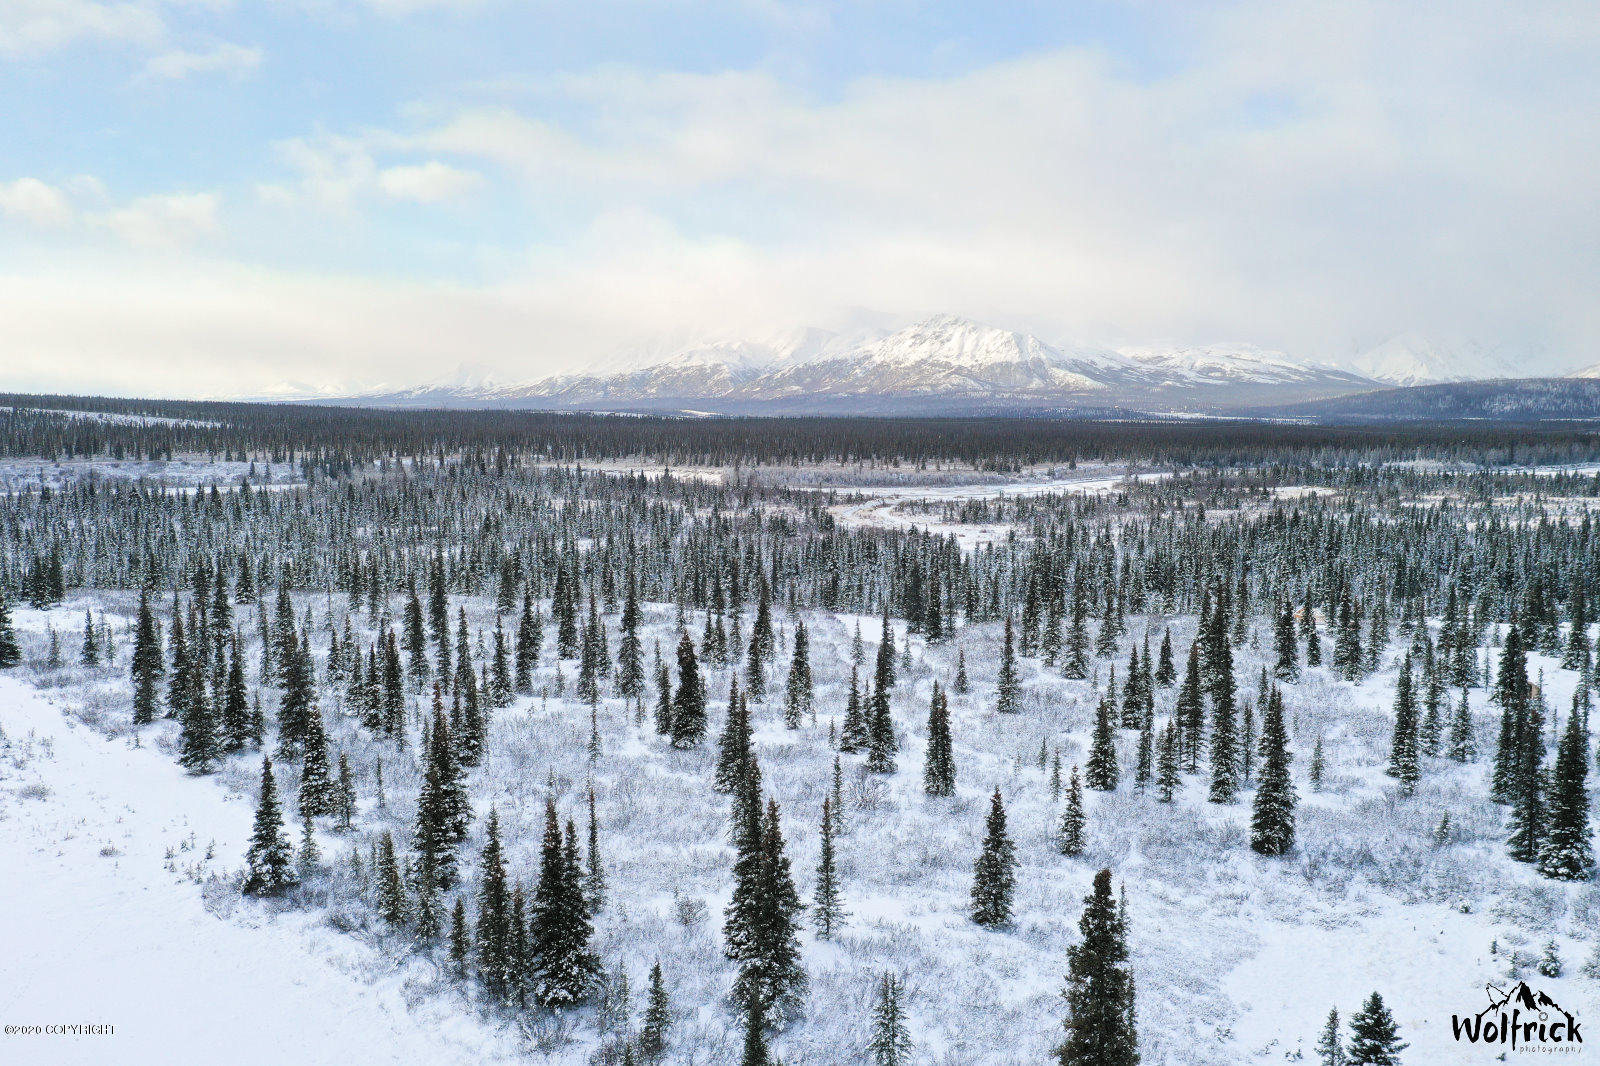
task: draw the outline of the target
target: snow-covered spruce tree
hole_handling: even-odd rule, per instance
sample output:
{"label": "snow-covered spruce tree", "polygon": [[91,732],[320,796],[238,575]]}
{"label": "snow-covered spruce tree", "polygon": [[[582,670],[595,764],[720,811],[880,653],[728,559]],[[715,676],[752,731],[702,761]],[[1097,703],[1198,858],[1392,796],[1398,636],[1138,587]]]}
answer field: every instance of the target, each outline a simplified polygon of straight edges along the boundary
{"label": "snow-covered spruce tree", "polygon": [[1453,715],[1446,750],[1447,757],[1454,761],[1465,763],[1475,761],[1477,752],[1473,723],[1470,710],[1468,689],[1463,688],[1460,700]]}
{"label": "snow-covered spruce tree", "polygon": [[[577,856],[575,840],[564,843],[553,800],[547,798],[538,887],[535,892],[529,932],[532,961],[532,991],[536,1000],[544,1007],[566,1007],[586,1000],[599,971],[599,960],[589,951],[593,927],[583,891],[583,871]],[[569,837],[576,838],[569,822]]]}
{"label": "snow-covered spruce tree", "polygon": [[1414,791],[1420,776],[1418,740],[1418,709],[1414,689],[1411,660],[1409,654],[1404,661],[1398,678],[1394,708],[1394,720],[1390,759],[1386,773],[1401,783],[1403,793],[1409,795]]}
{"label": "snow-covered spruce tree", "polygon": [[742,1001],[744,1036],[739,1066],[775,1066],[770,1056],[766,1037],[767,1011],[760,996],[751,996]]}
{"label": "snow-covered spruce tree", "polygon": [[1020,710],[1020,681],[1017,668],[1012,619],[1008,614],[1005,620],[1002,653],[998,674],[996,704],[997,711],[1002,714],[1014,714]]}
{"label": "snow-covered spruce tree", "polygon": [[1077,766],[1072,766],[1067,792],[1067,799],[1057,833],[1057,846],[1061,854],[1072,857],[1081,856],[1085,847],[1086,816]]}
{"label": "snow-covered spruce tree", "polygon": [[314,817],[333,814],[336,809],[337,794],[330,763],[326,737],[320,710],[313,705],[309,710],[303,744],[302,772],[298,803],[300,813]]}
{"label": "snow-covered spruce tree", "polygon": [[231,645],[225,684],[221,700],[221,737],[223,751],[237,753],[260,742],[249,705],[239,640],[234,640]]}
{"label": "snow-covered spruce tree", "polygon": [[671,720],[671,738],[674,748],[685,749],[697,746],[703,741],[706,730],[706,696],[693,643],[686,631],[680,637],[677,653],[679,680],[673,698]]}
{"label": "snow-covered spruce tree", "polygon": [[1410,1045],[1399,1041],[1398,1027],[1380,995],[1375,990],[1350,1022],[1351,1037],[1346,1050],[1346,1063],[1350,1066],[1400,1066],[1400,1052]]}
{"label": "snow-covered spruce tree", "polygon": [[1592,874],[1594,862],[1589,823],[1589,799],[1586,788],[1588,757],[1584,716],[1574,713],[1569,715],[1550,780],[1546,834],[1542,843],[1539,865],[1540,872],[1548,877],[1561,880],[1588,880]]}
{"label": "snow-covered spruce tree", "polygon": [[[159,698],[157,688],[159,680],[166,669],[147,589],[141,589],[133,652],[130,667],[133,685],[133,722],[137,725],[147,724],[155,719]],[[0,593],[0,666],[12,665],[5,661],[5,649],[8,639],[13,653],[15,649],[15,638],[10,632],[10,620]],[[233,652],[237,657],[237,644]]]}
{"label": "snow-covered spruce tree", "polygon": [[904,986],[898,976],[886,972],[880,978],[876,1003],[873,1010],[872,1036],[867,1047],[874,1066],[909,1066],[913,1047],[901,1002]]}
{"label": "snow-covered spruce tree", "polygon": [[853,753],[865,749],[868,739],[868,723],[867,712],[859,684],[859,669],[852,668],[849,690],[843,722],[838,741],[840,751]]}
{"label": "snow-covered spruce tree", "polygon": [[263,756],[260,793],[250,845],[245,858],[246,869],[241,891],[247,894],[265,896],[279,895],[298,884],[291,845],[283,836],[282,820],[270,758]]}
{"label": "snow-covered spruce tree", "polygon": [[1340,1026],[1340,1020],[1337,1008],[1332,1008],[1315,1047],[1317,1066],[1347,1066]]}
{"label": "snow-covered spruce tree", "polygon": [[448,952],[451,971],[457,980],[465,980],[468,973],[468,966],[472,953],[471,936],[467,922],[465,902],[458,895],[452,909]]}
{"label": "snow-covered spruce tree", "polygon": [[729,904],[727,930],[727,954],[741,965],[733,990],[735,1002],[759,1005],[764,1015],[783,1018],[797,1008],[806,991],[807,979],[801,964],[797,922],[802,908],[785,851],[776,801],[768,801],[765,818],[761,820],[759,851],[748,876],[735,883],[736,898]]}
{"label": "snow-covered spruce tree", "polygon": [[1126,940],[1125,912],[1113,895],[1109,869],[1097,872],[1079,924],[1082,940],[1068,949],[1067,985],[1063,994],[1067,1003],[1066,1038],[1055,1054],[1061,1066],[1135,1066],[1140,1060],[1136,1024],[1135,992]]}
{"label": "snow-covered spruce tree", "polygon": [[1508,850],[1512,857],[1522,862],[1533,863],[1539,860],[1547,827],[1545,792],[1543,717],[1535,700],[1527,699],[1522,701],[1514,717],[1513,735],[1510,828]]}
{"label": "snow-covered spruce tree", "polygon": [[1182,682],[1177,695],[1174,714],[1180,737],[1180,746],[1186,770],[1192,773],[1197,771],[1204,725],[1204,700],[1199,675],[1198,641],[1191,645]]}
{"label": "snow-covered spruce tree", "polygon": [[806,715],[813,714],[813,697],[812,676],[809,661],[808,638],[805,624],[797,623],[793,645],[793,655],[785,689],[784,721],[789,729],[798,729]]}
{"label": "snow-covered spruce tree", "polygon": [[872,773],[893,773],[896,769],[895,755],[898,748],[890,706],[889,688],[876,685],[866,705],[867,723],[867,740],[866,745],[868,756],[864,766]]}
{"label": "snow-covered spruce tree", "polygon": [[967,695],[970,691],[970,683],[967,673],[964,654],[964,650],[959,650],[958,655],[957,668],[955,676],[952,682],[952,690],[958,695]]}
{"label": "snow-covered spruce tree", "polygon": [[1006,816],[1000,792],[995,790],[985,825],[985,836],[979,856],[975,864],[970,909],[971,918],[978,925],[993,929],[1010,925],[1015,882],[1015,863],[1014,846],[1007,833]]}
{"label": "snow-covered spruce tree", "polygon": [[377,893],[376,906],[379,917],[395,930],[403,928],[409,923],[410,911],[403,875],[391,832],[385,831],[379,840],[376,863]]}
{"label": "snow-covered spruce tree", "polygon": [[[179,763],[192,773],[205,774],[212,772],[221,754],[221,745],[218,737],[216,716],[203,684],[198,684],[180,720]],[[188,669],[195,670],[196,666],[192,665]]]}
{"label": "snow-covered spruce tree", "polygon": [[835,859],[835,832],[831,797],[824,797],[820,835],[820,853],[816,876],[816,886],[813,896],[812,917],[819,939],[829,940],[846,915],[842,902]]}
{"label": "snow-covered spruce tree", "polygon": [[517,630],[514,657],[514,685],[517,691],[525,695],[532,693],[533,670],[538,664],[542,650],[543,636],[543,621],[535,615],[531,594],[525,592]]}
{"label": "snow-covered spruce tree", "polygon": [[618,656],[617,692],[623,699],[632,700],[639,698],[644,692],[643,654],[638,631],[641,619],[638,595],[638,583],[636,574],[630,566],[626,579],[626,594],[620,621],[622,633]]}
{"label": "snow-covered spruce tree", "polygon": [[745,774],[745,768],[750,756],[750,744],[751,726],[747,704],[739,690],[737,672],[730,677],[727,715],[719,742],[713,787],[718,793],[731,794],[736,791]]}
{"label": "snow-covered spruce tree", "polygon": [[1158,748],[1156,779],[1157,799],[1163,803],[1172,803],[1183,786],[1179,748],[1179,739],[1176,723],[1169,720],[1161,733]]}
{"label": "snow-covered spruce tree", "polygon": [[591,782],[588,788],[587,850],[581,886],[586,909],[590,915],[598,914],[605,904],[607,893],[607,883],[599,843],[599,826],[594,788]]}
{"label": "snow-covered spruce tree", "polygon": [[1295,814],[1296,796],[1289,769],[1291,760],[1283,717],[1283,700],[1280,692],[1275,686],[1267,698],[1261,741],[1263,763],[1260,780],[1254,797],[1251,832],[1251,847],[1262,855],[1284,855],[1292,847],[1295,835]]}
{"label": "snow-covered spruce tree", "polygon": [[924,790],[927,795],[945,797],[954,795],[955,769],[947,698],[937,682],[934,682],[927,728],[928,732],[924,771]]}
{"label": "snow-covered spruce tree", "polygon": [[1276,620],[1274,642],[1276,658],[1275,673],[1280,680],[1293,681],[1299,677],[1298,647],[1292,607],[1289,600],[1285,599],[1276,612]]}
{"label": "snow-covered spruce tree", "polygon": [[460,839],[456,830],[461,814],[457,800],[459,774],[448,721],[438,698],[439,690],[435,687],[436,701],[428,738],[427,763],[417,802],[417,816],[414,843],[422,868],[431,881],[440,889],[447,890],[455,884],[457,871],[456,849]]}
{"label": "snow-covered spruce tree", "polygon": [[477,971],[480,984],[491,999],[504,1002],[512,992],[516,932],[513,928],[510,890],[507,879],[497,813],[492,806],[486,825],[486,838],[482,854],[476,931]]}
{"label": "snow-covered spruce tree", "polygon": [[660,963],[658,958],[652,965],[645,1009],[637,1042],[639,1050],[645,1061],[653,1063],[659,1061],[667,1049],[667,1033],[671,1025],[672,1019],[669,1000]]}
{"label": "snow-covered spruce tree", "polygon": [[1085,774],[1085,784],[1090,788],[1100,791],[1114,791],[1118,785],[1120,772],[1117,757],[1111,697],[1107,695],[1101,698],[1097,705],[1096,718]]}

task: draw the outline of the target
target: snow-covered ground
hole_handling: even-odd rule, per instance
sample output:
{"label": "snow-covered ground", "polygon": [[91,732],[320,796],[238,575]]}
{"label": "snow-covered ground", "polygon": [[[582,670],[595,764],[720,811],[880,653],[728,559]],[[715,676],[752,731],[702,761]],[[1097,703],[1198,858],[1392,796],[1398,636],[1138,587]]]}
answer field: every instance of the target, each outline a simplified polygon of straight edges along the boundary
{"label": "snow-covered ground", "polygon": [[299,473],[292,465],[216,460],[200,456],[165,460],[120,460],[101,458],[76,460],[0,459],[0,492],[17,493],[48,488],[56,491],[80,483],[142,484],[161,489],[188,490],[215,485],[221,488],[236,486],[247,479],[254,488],[275,488],[303,483]]}
{"label": "snow-covered ground", "polygon": [[314,912],[283,911],[241,900],[222,876],[236,867],[248,841],[253,813],[248,798],[187,775],[162,752],[94,732],[19,680],[0,676],[0,960],[0,1020],[8,1027],[88,1024],[113,1027],[108,1035],[0,1035],[0,1061],[11,1065],[223,1063],[241,1064],[475,1063],[521,1061],[512,1045],[443,995],[429,992],[435,979],[420,962],[399,963],[318,921]]}

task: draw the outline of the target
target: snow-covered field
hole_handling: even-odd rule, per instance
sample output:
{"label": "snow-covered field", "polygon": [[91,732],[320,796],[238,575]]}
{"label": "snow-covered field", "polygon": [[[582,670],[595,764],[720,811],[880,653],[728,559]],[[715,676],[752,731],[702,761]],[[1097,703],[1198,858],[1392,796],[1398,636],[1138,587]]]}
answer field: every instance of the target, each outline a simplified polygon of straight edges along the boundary
{"label": "snow-covered field", "polygon": [[170,460],[119,460],[103,458],[75,460],[0,459],[0,493],[12,494],[46,488],[57,490],[81,483],[140,484],[167,490],[188,490],[215,485],[220,488],[236,487],[247,479],[253,487],[274,488],[301,484],[300,474],[291,466],[190,457]]}
{"label": "snow-covered field", "polygon": [[[865,775],[845,756],[847,807],[840,857],[848,924],[833,942],[802,937],[811,987],[805,1014],[775,1042],[786,1062],[861,1063],[873,983],[885,969],[903,973],[919,1061],[946,1066],[1042,1062],[1059,1037],[1064,959],[1093,870],[1109,865],[1127,887],[1145,1063],[1270,1063],[1307,1055],[1330,1006],[1347,1016],[1374,989],[1392,1006],[1415,1064],[1487,1061],[1451,1040],[1449,1015],[1482,1008],[1485,982],[1506,985],[1514,949],[1524,971],[1550,939],[1558,943],[1568,974],[1535,983],[1581,1016],[1597,986],[1578,967],[1594,946],[1600,899],[1592,888],[1548,882],[1504,856],[1502,813],[1484,797],[1483,768],[1431,760],[1416,797],[1403,799],[1383,774],[1395,664],[1355,687],[1317,670],[1287,689],[1301,811],[1298,851],[1278,860],[1248,850],[1249,791],[1232,807],[1206,804],[1201,773],[1170,808],[1132,790],[1089,794],[1090,846],[1083,859],[1062,858],[1050,843],[1060,806],[1037,759],[1042,744],[1069,768],[1085,759],[1093,689],[1025,660],[1024,713],[1003,719],[992,711],[998,631],[988,624],[931,648],[915,637],[894,705],[903,747],[893,776]],[[0,982],[20,991],[3,1011],[7,1024],[67,1017],[118,1025],[118,1036],[55,1044],[7,1042],[7,1061],[162,1061],[142,1056],[187,1019],[192,1040],[305,1062],[494,1060],[496,1054],[574,1066],[590,1061],[596,1034],[584,1023],[525,1035],[483,1016],[421,955],[396,964],[383,948],[321,924],[319,908],[284,912],[240,899],[220,880],[241,864],[257,764],[242,756],[213,780],[187,777],[172,765],[170,722],[146,728],[138,750],[127,722],[124,638],[118,670],[29,669],[53,703],[13,680],[0,687],[0,725],[6,735],[0,838],[21,871],[0,886],[0,927],[21,949],[0,962]],[[602,757],[588,761],[588,708],[553,693],[574,667],[545,657],[536,695],[495,714],[490,761],[472,780],[478,818],[461,858],[472,869],[488,805],[498,808],[516,878],[532,877],[543,796],[580,821],[584,782],[595,786],[612,902],[598,919],[596,945],[609,970],[626,969],[637,994],[651,959],[662,958],[680,1016],[674,1062],[735,1062],[739,1027],[724,998],[733,966],[721,957],[720,918],[730,887],[726,800],[708,789],[728,673],[711,671],[712,744],[677,752],[615,699],[601,704]],[[826,730],[841,714],[855,624],[862,621],[870,663],[875,620],[809,615],[819,720],[789,731],[771,700],[757,711],[756,744],[766,787],[780,803],[796,880],[808,898],[817,856],[816,820],[833,765]],[[967,899],[987,795],[1001,788],[1019,853],[1017,919],[1011,932],[987,932],[967,920]],[[921,770],[930,684],[948,680],[963,651],[975,690],[952,701],[959,794],[945,801],[922,795]],[[416,766],[385,756],[389,809],[365,809],[361,829],[409,834]],[[75,598],[52,613],[16,612],[33,657],[46,622],[69,635],[87,603],[118,616],[131,606],[127,596]],[[335,741],[367,780],[373,753],[384,752],[323,697]],[[303,1020],[291,1038],[266,1034],[251,1005],[266,1001]],[[1538,656],[1552,707],[1570,701],[1575,675]],[[1327,742],[1328,780],[1320,793],[1305,780],[1311,740],[1320,732]],[[1134,618],[1134,635],[1172,625],[1175,648],[1188,646],[1194,619]],[[1263,653],[1252,642],[1239,650],[1240,695],[1250,698]],[[671,637],[671,610],[650,608],[644,645]],[[493,627],[492,603],[466,600],[471,625]],[[1448,810],[1456,835],[1440,847],[1431,830]],[[1492,711],[1478,715],[1480,749],[1492,738]],[[325,835],[324,853],[338,856],[348,841]],[[327,601],[306,597],[318,625]],[[70,720],[79,712],[114,738]],[[1127,768],[1134,733],[1119,738]]]}

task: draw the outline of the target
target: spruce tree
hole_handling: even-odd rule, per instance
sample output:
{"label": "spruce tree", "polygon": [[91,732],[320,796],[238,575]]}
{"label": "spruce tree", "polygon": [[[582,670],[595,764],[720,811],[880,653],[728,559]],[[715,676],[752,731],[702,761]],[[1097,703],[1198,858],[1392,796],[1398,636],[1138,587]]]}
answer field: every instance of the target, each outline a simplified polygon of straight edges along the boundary
{"label": "spruce tree", "polygon": [[873,1012],[872,1038],[867,1046],[874,1066],[910,1066],[912,1045],[901,1001],[904,986],[897,976],[886,972],[880,979],[877,1000]]}
{"label": "spruce tree", "polygon": [[1020,711],[1020,680],[1018,676],[1012,621],[1009,615],[1005,619],[1002,652],[998,675],[996,708],[1000,714],[1012,714]]}
{"label": "spruce tree", "polygon": [[234,640],[231,647],[221,708],[222,749],[231,753],[241,751],[259,741],[249,706],[239,640]]}
{"label": "spruce tree", "polygon": [[784,718],[786,726],[791,729],[797,729],[806,715],[814,714],[812,679],[809,657],[807,632],[803,622],[796,625],[791,666],[786,684]]}
{"label": "spruce tree", "polygon": [[1347,1066],[1342,1038],[1340,1031],[1340,1020],[1337,1008],[1332,1008],[1315,1047],[1317,1058],[1317,1066]]}
{"label": "spruce tree", "polygon": [[1112,892],[1110,870],[1097,872],[1079,924],[1082,940],[1068,949],[1067,986],[1063,994],[1067,1003],[1066,1038],[1055,1054],[1061,1066],[1136,1066],[1140,1061],[1136,1028],[1134,980],[1128,962],[1126,919]]}
{"label": "spruce tree", "polygon": [[309,710],[303,745],[302,773],[298,802],[300,813],[314,817],[333,814],[336,808],[336,788],[333,780],[324,728],[320,711],[314,706]]}
{"label": "spruce tree", "polygon": [[1296,637],[1292,608],[1286,599],[1277,613],[1275,631],[1276,675],[1280,680],[1291,681],[1298,679],[1299,671]]}
{"label": "spruce tree", "polygon": [[456,846],[460,842],[454,827],[460,814],[456,801],[458,771],[448,721],[437,698],[439,694],[436,687],[436,701],[428,739],[427,762],[417,804],[417,819],[414,842],[425,875],[441,889],[450,889],[456,881]]}
{"label": "spruce tree", "polygon": [[563,841],[553,800],[547,799],[544,836],[541,851],[539,882],[535,892],[529,932],[533,957],[532,988],[536,1000],[545,1007],[562,1007],[585,1001],[599,970],[599,961],[589,950],[593,927],[583,892],[583,872],[577,854],[575,834],[569,823],[568,840]]}
{"label": "spruce tree", "polygon": [[1347,1048],[1346,1059],[1347,1066],[1399,1066],[1400,1061],[1399,1053],[1409,1046],[1398,1039],[1398,1027],[1380,995],[1375,990],[1365,1002],[1361,1010],[1350,1019],[1351,1037]]}
{"label": "spruce tree", "polygon": [[1572,713],[1563,732],[1550,781],[1546,833],[1541,848],[1539,871],[1549,878],[1568,881],[1589,880],[1594,864],[1589,821],[1589,800],[1586,788],[1588,758],[1584,715]]}
{"label": "spruce tree", "polygon": [[698,746],[704,738],[706,727],[706,697],[694,646],[687,633],[681,635],[677,651],[679,682],[673,697],[671,720],[671,737],[674,748],[684,749]]}
{"label": "spruce tree", "polygon": [[1156,783],[1157,797],[1160,802],[1171,803],[1182,789],[1183,785],[1177,728],[1174,722],[1169,721],[1161,733],[1157,760]]}
{"label": "spruce tree", "polygon": [[992,797],[982,849],[974,867],[974,881],[971,893],[971,917],[976,924],[989,928],[1002,928],[1009,925],[1015,884],[1015,864],[1014,847],[1007,833],[1005,810],[1000,793],[997,788]]}
{"label": "spruce tree", "polygon": [[[134,646],[130,668],[133,682],[133,723],[140,725],[154,721],[157,708],[157,685],[165,666],[147,590],[141,590]],[[4,648],[10,632],[3,595],[0,595],[0,666],[6,666]],[[12,651],[16,650],[14,636],[10,636]]]}
{"label": "spruce tree", "polygon": [[1420,775],[1418,748],[1418,709],[1414,691],[1411,660],[1408,655],[1403,664],[1397,684],[1391,752],[1387,773],[1402,783],[1402,792],[1408,795],[1413,792]]}
{"label": "spruce tree", "polygon": [[738,677],[735,673],[730,680],[728,710],[720,740],[713,787],[716,792],[727,794],[734,793],[743,779],[751,748],[751,727],[747,703],[738,688]]}
{"label": "spruce tree", "polygon": [[1159,659],[1154,678],[1156,684],[1162,688],[1170,687],[1176,680],[1176,671],[1171,642],[1171,632],[1169,626],[1164,632],[1159,654]]}
{"label": "spruce tree", "polygon": [[1476,757],[1476,745],[1467,689],[1463,688],[1461,698],[1452,719],[1446,754],[1452,760],[1463,763],[1474,761]]}
{"label": "spruce tree", "polygon": [[947,698],[936,681],[933,688],[928,724],[928,735],[924,771],[924,790],[927,795],[946,797],[954,794],[955,771],[948,705]]}
{"label": "spruce tree", "polygon": [[1100,791],[1112,791],[1116,789],[1120,774],[1115,743],[1115,731],[1112,719],[1111,697],[1107,695],[1102,697],[1097,706],[1097,713],[1085,775],[1085,782],[1088,787]]}
{"label": "spruce tree", "polygon": [[452,971],[458,980],[464,980],[467,974],[468,963],[472,953],[471,937],[467,923],[465,903],[462,898],[457,897],[452,912],[449,939],[449,957]]}
{"label": "spruce tree", "polygon": [[895,755],[899,749],[891,713],[888,688],[875,683],[875,687],[866,705],[867,727],[867,747],[868,757],[864,766],[873,773],[893,773],[896,769]]}
{"label": "spruce tree", "polygon": [[405,886],[391,832],[385,831],[379,841],[376,868],[378,883],[377,910],[380,917],[393,928],[402,928],[407,924],[409,916],[409,905],[406,897]]}
{"label": "spruce tree", "polygon": [[270,759],[264,756],[263,760],[259,799],[250,846],[246,855],[246,871],[241,890],[246,894],[268,896],[280,894],[299,883],[294,867],[291,845],[282,834],[282,821]]}
{"label": "spruce tree", "polygon": [[1174,714],[1180,737],[1180,746],[1185,758],[1185,768],[1191,773],[1197,771],[1204,721],[1204,700],[1199,678],[1198,645],[1192,644],[1187,658],[1185,672],[1177,697]]}
{"label": "spruce tree", "polygon": [[830,939],[834,931],[842,922],[845,914],[840,895],[837,870],[835,865],[834,828],[831,797],[825,797],[823,802],[820,838],[820,852],[812,910],[812,918],[820,939]]}
{"label": "spruce tree", "polygon": [[868,720],[867,711],[859,686],[859,670],[853,667],[849,686],[849,690],[843,724],[839,737],[839,749],[844,752],[853,753],[861,750],[868,745]]}
{"label": "spruce tree", "polygon": [[[221,742],[218,736],[217,721],[211,700],[207,698],[203,685],[196,685],[195,690],[181,719],[181,729],[179,741],[179,762],[193,774],[206,774],[212,771],[221,753]],[[196,665],[190,665],[189,670],[197,670]]]}
{"label": "spruce tree", "polygon": [[646,1006],[638,1039],[639,1050],[647,1062],[657,1062],[666,1051],[668,1031],[672,1021],[669,1000],[664,981],[661,965],[658,958],[652,965]]}
{"label": "spruce tree", "polygon": [[1067,793],[1067,798],[1057,835],[1058,848],[1061,854],[1072,857],[1081,856],[1085,847],[1086,816],[1077,766],[1072,766]]}
{"label": "spruce tree", "polygon": [[1283,855],[1292,847],[1295,835],[1295,814],[1296,796],[1289,769],[1291,760],[1283,717],[1283,701],[1280,693],[1275,687],[1267,699],[1261,739],[1263,761],[1260,782],[1255,794],[1252,817],[1251,847],[1262,855]]}
{"label": "spruce tree", "polygon": [[952,682],[952,690],[958,695],[967,695],[970,691],[970,682],[967,674],[964,650],[958,651],[957,671]]}
{"label": "spruce tree", "polygon": [[492,807],[486,825],[486,838],[481,860],[476,937],[477,966],[480,983],[491,999],[504,1001],[512,991],[514,932],[512,927],[511,894],[507,879],[496,811]]}
{"label": "spruce tree", "polygon": [[[750,868],[751,877],[735,887],[746,897],[729,903],[728,955],[742,964],[733,989],[736,1001],[759,1006],[764,1015],[770,1011],[781,1018],[798,1005],[808,982],[800,961],[797,925],[802,905],[794,885],[782,838],[777,803],[769,801],[761,824],[756,862]],[[734,912],[741,907],[742,916]]]}

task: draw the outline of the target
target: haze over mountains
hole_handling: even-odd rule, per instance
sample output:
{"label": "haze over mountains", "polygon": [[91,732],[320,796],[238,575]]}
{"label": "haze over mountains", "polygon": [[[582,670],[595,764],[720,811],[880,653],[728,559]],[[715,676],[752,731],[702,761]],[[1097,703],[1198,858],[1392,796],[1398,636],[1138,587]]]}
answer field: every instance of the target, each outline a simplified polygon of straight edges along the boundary
{"label": "haze over mountains", "polygon": [[1400,335],[1337,366],[1246,344],[1219,344],[1191,347],[1057,347],[1032,334],[941,314],[897,330],[872,328],[844,334],[810,327],[761,338],[690,341],[623,355],[605,367],[512,382],[466,367],[449,380],[408,387],[370,389],[344,399],[366,405],[756,413],[991,413],[1003,411],[1206,413],[1305,404],[1402,386],[1432,385],[1530,375],[1502,352],[1475,346],[1453,349],[1416,335]]}

